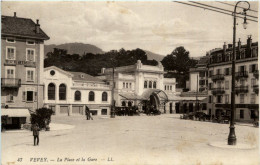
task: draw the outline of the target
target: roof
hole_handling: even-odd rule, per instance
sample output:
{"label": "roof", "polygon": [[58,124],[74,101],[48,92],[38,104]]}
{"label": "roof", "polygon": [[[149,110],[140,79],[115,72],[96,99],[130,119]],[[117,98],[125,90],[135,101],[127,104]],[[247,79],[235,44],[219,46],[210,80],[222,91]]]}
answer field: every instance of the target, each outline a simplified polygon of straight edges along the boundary
{"label": "roof", "polygon": [[66,71],[68,72],[72,74],[73,74],[72,80],[79,81],[84,81],[99,82],[105,82],[100,79],[87,74],[82,72],[76,72]]}
{"label": "roof", "polygon": [[24,37],[31,38],[39,39],[48,40],[49,38],[41,28],[38,34],[35,31],[35,27],[36,23],[30,19],[26,18],[13,17],[9,16],[2,16],[2,34],[20,37]]}
{"label": "roof", "polygon": [[1,116],[7,115],[9,117],[23,117],[30,116],[29,110],[27,109],[21,109],[7,108],[9,109],[2,108],[1,111]]}

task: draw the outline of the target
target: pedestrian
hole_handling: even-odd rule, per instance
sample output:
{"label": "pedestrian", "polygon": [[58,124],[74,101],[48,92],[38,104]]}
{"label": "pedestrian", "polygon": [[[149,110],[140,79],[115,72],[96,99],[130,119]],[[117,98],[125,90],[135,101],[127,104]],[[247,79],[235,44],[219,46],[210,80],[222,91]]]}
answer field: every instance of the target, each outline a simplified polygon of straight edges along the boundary
{"label": "pedestrian", "polygon": [[88,120],[90,119],[90,111],[87,105],[85,108],[85,113],[87,121]]}
{"label": "pedestrian", "polygon": [[36,139],[37,141],[37,145],[39,145],[39,131],[40,129],[37,123],[35,124],[34,124],[32,129],[34,138],[34,146],[36,146]]}

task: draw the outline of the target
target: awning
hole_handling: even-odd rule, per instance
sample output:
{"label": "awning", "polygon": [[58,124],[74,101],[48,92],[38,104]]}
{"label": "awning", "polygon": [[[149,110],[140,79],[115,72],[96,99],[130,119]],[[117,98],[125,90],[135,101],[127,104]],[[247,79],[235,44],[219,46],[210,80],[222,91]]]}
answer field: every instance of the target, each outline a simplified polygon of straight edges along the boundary
{"label": "awning", "polygon": [[1,116],[3,116],[7,115],[9,117],[26,117],[30,116],[29,110],[27,109],[21,109],[9,108],[7,109],[1,108]]}
{"label": "awning", "polygon": [[136,94],[125,93],[123,94],[118,94],[125,99],[130,100],[144,100],[145,98],[141,96],[136,95]]}

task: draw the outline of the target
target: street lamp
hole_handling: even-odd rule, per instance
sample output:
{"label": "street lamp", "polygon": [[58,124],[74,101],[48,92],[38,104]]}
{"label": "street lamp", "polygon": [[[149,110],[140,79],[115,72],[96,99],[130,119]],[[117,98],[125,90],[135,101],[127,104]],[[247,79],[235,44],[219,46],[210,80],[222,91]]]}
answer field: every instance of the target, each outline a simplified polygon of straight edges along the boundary
{"label": "street lamp", "polygon": [[231,99],[231,115],[230,126],[230,130],[228,138],[228,145],[236,145],[236,140],[235,129],[234,122],[235,104],[235,67],[236,49],[236,45],[235,47],[236,39],[236,11],[237,7],[240,2],[245,2],[248,4],[248,8],[243,10],[245,11],[241,14],[245,14],[244,21],[243,25],[245,29],[247,27],[246,16],[246,11],[250,9],[250,5],[249,2],[245,1],[238,1],[235,6],[233,14],[234,18],[233,29],[233,46],[232,63],[232,82]]}
{"label": "street lamp", "polygon": [[115,66],[113,58],[112,60],[113,64],[112,73],[112,102],[111,109],[110,118],[115,118],[115,106],[114,93],[115,83],[114,79],[115,73]]}

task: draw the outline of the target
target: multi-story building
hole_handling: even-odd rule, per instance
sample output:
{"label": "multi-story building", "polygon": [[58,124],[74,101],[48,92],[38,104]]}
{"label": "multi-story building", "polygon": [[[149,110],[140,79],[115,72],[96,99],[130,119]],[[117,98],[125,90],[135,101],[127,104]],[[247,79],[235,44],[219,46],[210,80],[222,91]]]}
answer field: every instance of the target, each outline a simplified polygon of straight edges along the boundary
{"label": "multi-story building", "polygon": [[40,27],[39,20],[36,21],[36,24],[33,20],[26,18],[21,18],[16,16],[16,12],[13,16],[2,16],[1,48],[1,93],[2,115],[8,115],[7,123],[7,127],[20,127],[20,124],[24,123],[29,113],[28,109],[32,111],[43,106],[43,78],[41,73],[43,72],[44,46],[44,41],[49,39],[49,38]]}
{"label": "multi-story building", "polygon": [[[235,101],[236,110],[235,113],[235,119],[238,121],[249,121],[253,119],[255,115],[259,110],[259,101],[258,72],[258,42],[252,43],[251,35],[247,40],[247,44],[241,46],[241,40],[238,41],[238,45],[236,49],[236,57],[235,64],[236,62],[235,73],[235,94],[236,92]],[[232,44],[228,45],[224,44],[223,49],[212,51],[210,57],[208,68],[208,114],[217,116],[215,115],[221,114],[230,113],[231,95],[231,81],[232,53],[233,51]]]}
{"label": "multi-story building", "polygon": [[103,68],[101,72],[101,76],[98,77],[108,82],[110,84],[112,84],[114,78],[115,85],[114,94],[115,104],[117,107],[134,106],[132,105],[138,106],[139,110],[141,111],[146,109],[148,102],[163,113],[175,113],[175,102],[174,98],[176,91],[175,93],[176,82],[175,78],[164,78],[164,68],[160,62],[157,66],[143,65],[139,59],[136,64],[128,66],[118,67],[114,68],[114,73],[112,68]]}
{"label": "multi-story building", "polygon": [[45,106],[55,111],[55,115],[75,115],[79,114],[81,115],[85,115],[85,110],[86,106],[89,108],[92,115],[110,115],[111,99],[111,86],[108,85],[102,80],[84,73],[78,72],[73,72],[65,71],[61,69],[54,66],[44,68],[44,102]]}

